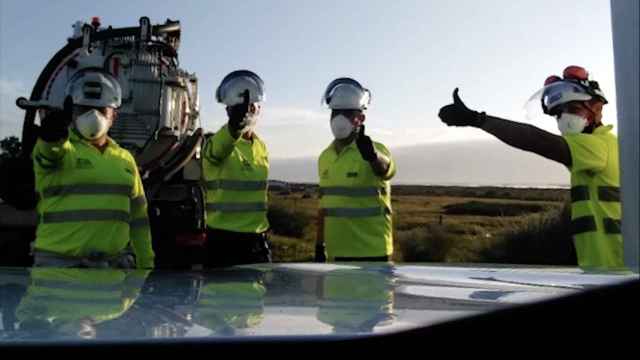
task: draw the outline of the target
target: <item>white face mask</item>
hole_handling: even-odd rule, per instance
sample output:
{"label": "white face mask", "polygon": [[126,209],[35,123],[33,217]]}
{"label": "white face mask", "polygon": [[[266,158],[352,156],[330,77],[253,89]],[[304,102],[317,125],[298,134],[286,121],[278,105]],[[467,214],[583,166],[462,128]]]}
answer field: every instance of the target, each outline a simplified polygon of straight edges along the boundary
{"label": "white face mask", "polygon": [[562,113],[558,121],[558,128],[562,135],[577,134],[582,133],[585,128],[588,124],[588,120],[576,114],[566,113]]}
{"label": "white face mask", "polygon": [[79,133],[85,138],[89,140],[94,140],[99,138],[106,134],[109,129],[109,120],[103,114],[96,110],[92,109],[84,113],[77,117],[75,122],[75,126]]}
{"label": "white face mask", "polygon": [[354,126],[348,118],[343,115],[337,115],[331,119],[331,129],[333,134],[336,139],[344,139],[350,136],[354,130]]}
{"label": "white face mask", "polygon": [[247,113],[245,116],[244,121],[243,120],[244,126],[242,132],[246,132],[249,131],[253,132],[256,126],[258,118],[258,115],[254,114]]}

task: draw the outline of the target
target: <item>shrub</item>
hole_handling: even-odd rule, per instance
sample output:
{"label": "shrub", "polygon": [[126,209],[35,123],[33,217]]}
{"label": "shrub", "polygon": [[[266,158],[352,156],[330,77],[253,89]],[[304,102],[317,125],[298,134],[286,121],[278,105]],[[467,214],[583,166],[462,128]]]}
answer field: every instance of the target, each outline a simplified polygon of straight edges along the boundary
{"label": "shrub", "polygon": [[303,237],[305,229],[310,222],[309,217],[303,213],[277,205],[270,205],[268,209],[267,216],[272,230],[274,234],[290,237],[294,237],[299,238]]}
{"label": "shrub", "polygon": [[434,224],[428,224],[425,226],[406,231],[398,231],[395,237],[395,241],[402,255],[402,260],[406,262],[421,262],[425,261],[438,262],[443,262],[447,261],[447,257],[456,244],[457,236],[448,233],[445,226]]}
{"label": "shrub", "polygon": [[475,201],[468,202],[456,204],[451,204],[444,207],[444,213],[450,215],[467,215],[490,216],[518,216],[524,214],[540,212],[546,211],[547,207],[543,205],[535,204],[505,203],[494,203]]}
{"label": "shrub", "polygon": [[502,234],[501,239],[494,246],[484,250],[483,257],[485,261],[503,263],[554,265],[577,265],[577,259],[570,231],[570,204],[566,203],[562,209],[557,209],[541,215],[531,215],[520,225],[506,231]]}
{"label": "shrub", "polygon": [[302,239],[285,237],[277,235],[273,235],[270,240],[272,247],[273,262],[302,262],[313,261],[315,252],[315,243]]}

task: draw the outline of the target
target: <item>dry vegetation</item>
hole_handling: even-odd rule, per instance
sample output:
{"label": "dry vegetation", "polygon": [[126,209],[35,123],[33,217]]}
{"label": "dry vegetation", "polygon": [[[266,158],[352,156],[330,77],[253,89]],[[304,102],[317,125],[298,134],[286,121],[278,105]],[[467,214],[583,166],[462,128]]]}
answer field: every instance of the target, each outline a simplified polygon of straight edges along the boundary
{"label": "dry vegetation", "polygon": [[[466,188],[460,187],[409,186],[395,186],[392,192],[394,231],[394,260],[398,262],[479,262],[545,264],[575,264],[575,255],[567,228],[569,212],[566,205],[568,190],[558,189]],[[273,230],[272,239],[274,255],[274,261],[290,262],[295,261],[311,261],[313,257],[316,228],[315,220],[318,207],[317,196],[308,196],[314,186],[298,186],[289,194],[270,193],[270,218]]]}

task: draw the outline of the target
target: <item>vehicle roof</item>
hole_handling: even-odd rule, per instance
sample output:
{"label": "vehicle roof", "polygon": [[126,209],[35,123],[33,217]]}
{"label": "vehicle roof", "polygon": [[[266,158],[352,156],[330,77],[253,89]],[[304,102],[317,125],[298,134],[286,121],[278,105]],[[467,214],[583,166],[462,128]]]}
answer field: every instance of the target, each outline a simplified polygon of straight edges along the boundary
{"label": "vehicle roof", "polygon": [[39,268],[0,268],[0,298],[3,302],[0,344],[33,341],[48,343],[71,341],[89,342],[104,340],[122,342],[141,340],[187,338],[246,338],[266,336],[359,336],[390,333],[424,327],[520,305],[528,304],[638,279],[638,275],[624,272],[588,272],[571,267],[519,266],[459,264],[408,264],[362,263],[336,264],[291,263],[238,266],[232,268],[204,271],[141,271]]}

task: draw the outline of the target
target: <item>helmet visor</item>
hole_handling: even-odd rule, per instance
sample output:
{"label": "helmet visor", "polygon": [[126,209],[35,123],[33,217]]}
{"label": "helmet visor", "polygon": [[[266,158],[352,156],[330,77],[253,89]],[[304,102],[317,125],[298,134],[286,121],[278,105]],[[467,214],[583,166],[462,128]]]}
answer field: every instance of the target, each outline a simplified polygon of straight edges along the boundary
{"label": "helmet visor", "polygon": [[356,93],[360,94],[358,101],[359,105],[352,108],[354,109],[357,108],[363,110],[367,108],[371,101],[371,95],[369,90],[365,88],[357,81],[351,78],[339,78],[332,81],[327,87],[321,99],[321,104],[329,106],[331,104],[331,100],[336,90],[342,87],[350,87],[355,91],[351,91],[355,94]]}
{"label": "helmet visor", "polygon": [[586,92],[584,88],[577,84],[569,81],[556,81],[543,87],[532,94],[525,104],[525,110],[527,119],[532,120],[537,120],[546,116],[553,116],[558,114],[564,104],[574,101],[586,101],[592,99],[592,96]]}

